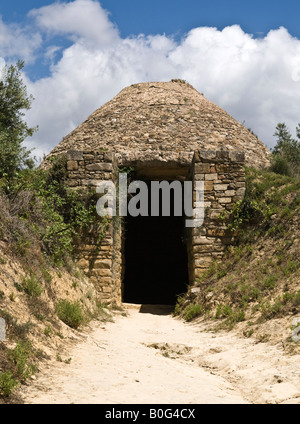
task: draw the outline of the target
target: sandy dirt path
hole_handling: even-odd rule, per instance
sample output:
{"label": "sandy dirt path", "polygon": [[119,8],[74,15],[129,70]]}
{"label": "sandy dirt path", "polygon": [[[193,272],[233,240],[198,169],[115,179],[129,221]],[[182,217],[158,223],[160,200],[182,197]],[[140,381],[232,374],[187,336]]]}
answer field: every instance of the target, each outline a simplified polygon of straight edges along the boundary
{"label": "sandy dirt path", "polygon": [[114,318],[114,322],[105,323],[95,322],[92,330],[85,334],[83,339],[66,352],[61,352],[63,358],[71,357],[72,361],[68,364],[54,360],[38,375],[36,380],[22,392],[26,403],[67,404],[73,403],[126,404],[181,404],[276,403],[296,403],[300,400],[299,369],[299,357],[285,358],[278,348],[264,344],[256,344],[248,339],[240,339],[235,335],[227,332],[215,334],[206,330],[203,324],[188,324],[165,313],[154,314],[149,310],[141,313],[136,309],[128,309],[127,317],[119,315]]}

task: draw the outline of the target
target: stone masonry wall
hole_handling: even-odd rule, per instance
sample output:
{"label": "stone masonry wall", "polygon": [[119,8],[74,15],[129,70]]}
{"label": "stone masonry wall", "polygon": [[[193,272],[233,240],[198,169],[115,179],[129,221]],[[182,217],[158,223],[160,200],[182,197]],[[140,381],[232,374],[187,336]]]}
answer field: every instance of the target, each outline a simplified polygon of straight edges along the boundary
{"label": "stone masonry wall", "polygon": [[[121,272],[122,268],[121,263],[122,259],[121,236],[121,226],[118,218],[106,218],[104,220],[96,215],[95,222],[100,221],[103,226],[101,241],[94,225],[78,242],[77,253],[78,265],[90,279],[94,284],[99,296],[99,300],[104,303],[120,302],[121,298]],[[90,151],[86,152],[69,150],[67,153],[67,167],[69,180],[68,182],[69,186],[75,189],[85,189],[89,188],[96,192],[96,187],[99,182],[103,180],[107,180],[116,181],[118,174],[118,169],[114,154],[102,151]]]}
{"label": "stone masonry wall", "polygon": [[[245,192],[244,152],[232,151],[216,151],[200,150],[194,152],[194,156],[191,166],[191,172],[188,180],[193,180],[194,188],[197,181],[204,181],[204,196],[205,216],[204,223],[200,228],[187,229],[187,237],[190,284],[195,284],[198,278],[207,270],[214,260],[222,258],[226,246],[232,243],[232,234],[228,230],[225,222],[219,219],[222,212],[231,211],[237,201],[243,199]],[[100,242],[94,227],[92,226],[84,237],[78,241],[77,256],[78,264],[94,284],[99,296],[99,301],[107,303],[120,303],[122,299],[122,280],[124,272],[123,255],[124,233],[122,227],[122,219],[118,217],[106,219],[106,225]],[[69,150],[67,154],[68,183],[71,188],[78,189],[91,188],[95,193],[97,184],[103,180],[110,180],[117,184],[118,176],[118,165],[113,153],[102,151],[79,151]],[[194,190],[193,207],[195,208],[199,201]],[[95,216],[96,223],[102,218]]]}
{"label": "stone masonry wall", "polygon": [[[188,246],[190,283],[194,284],[201,275],[207,270],[214,260],[222,258],[225,249],[227,245],[232,243],[232,233],[227,229],[226,222],[220,220],[220,215],[225,211],[231,212],[236,202],[243,199],[245,191],[244,153],[233,151],[209,151],[201,150],[195,152],[192,167],[192,174],[194,189],[196,181],[204,181],[204,200],[205,214],[204,223],[201,227],[190,230],[190,233]],[[199,204],[194,191],[193,205],[194,209]]]}

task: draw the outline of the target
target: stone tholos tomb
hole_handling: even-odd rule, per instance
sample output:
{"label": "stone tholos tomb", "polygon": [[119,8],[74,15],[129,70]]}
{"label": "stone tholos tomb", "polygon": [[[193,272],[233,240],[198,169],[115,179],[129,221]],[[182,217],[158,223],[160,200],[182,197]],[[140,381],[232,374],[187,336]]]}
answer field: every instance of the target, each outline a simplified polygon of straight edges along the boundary
{"label": "stone tholos tomb", "polygon": [[[177,296],[185,292],[188,286],[193,286],[214,261],[221,260],[226,246],[232,243],[232,234],[227,228],[226,217],[237,202],[243,199],[245,191],[245,166],[264,167],[268,165],[270,153],[264,144],[250,131],[184,81],[174,79],[170,82],[160,82],[135,84],[122,90],[118,95],[97,110],[84,122],[61,141],[45,159],[44,166],[48,166],[51,157],[65,154],[69,186],[74,189],[95,188],[100,181],[112,181],[118,186],[120,172],[131,173],[131,179],[144,181],[150,189],[152,181],[180,181],[183,187],[185,181],[192,181],[194,189],[198,180],[204,184],[204,224],[194,228],[185,227],[187,216],[163,216],[161,212],[153,216],[129,216],[107,218],[101,239],[90,230],[78,245],[77,254],[78,264],[95,284],[101,302],[114,303],[174,304]],[[199,201],[196,190],[193,194],[193,206],[197,207]],[[170,196],[170,211],[174,209],[174,199]],[[151,205],[151,198],[149,194],[149,209]],[[95,220],[104,219],[96,216]]]}

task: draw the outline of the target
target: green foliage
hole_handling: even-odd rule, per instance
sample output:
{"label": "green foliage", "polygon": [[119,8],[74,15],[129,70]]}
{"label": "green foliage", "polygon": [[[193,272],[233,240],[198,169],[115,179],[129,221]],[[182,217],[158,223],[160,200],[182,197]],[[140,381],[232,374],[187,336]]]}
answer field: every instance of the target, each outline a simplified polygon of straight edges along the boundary
{"label": "green foliage", "polygon": [[274,154],[272,158],[270,170],[275,173],[283,175],[289,176],[292,174],[291,173],[288,160],[284,157],[279,154]]}
{"label": "green foliage", "polygon": [[11,65],[10,67],[5,66],[2,71],[2,75],[0,81],[0,178],[4,176],[10,178],[14,176],[21,168],[33,166],[33,160],[29,158],[31,152],[21,145],[25,138],[33,135],[35,128],[29,128],[23,119],[24,111],[30,109],[33,97],[27,95],[27,91],[22,80],[21,72],[25,63],[19,60],[15,66]]}
{"label": "green foliage", "polygon": [[5,181],[2,187],[6,194],[1,196],[1,181],[0,185],[0,201],[5,207],[0,210],[0,215],[5,219],[0,219],[0,237],[6,238],[10,241],[10,245],[18,256],[26,257],[38,247],[57,264],[61,265],[66,262],[66,258],[72,256],[74,250],[75,242],[79,243],[81,238],[88,232],[92,233],[96,244],[101,242],[106,233],[110,218],[100,217],[96,214],[96,193],[90,189],[80,190],[72,190],[67,186],[66,157],[62,155],[52,160],[52,169],[45,171],[39,169],[22,171],[6,185]]}
{"label": "green foliage", "polygon": [[277,142],[275,146],[272,151],[273,157],[271,168],[272,171],[283,175],[300,176],[300,125],[299,123],[296,129],[296,139],[292,137],[292,136],[285,123],[280,123],[276,126],[276,130],[274,135],[277,139]]}
{"label": "green foliage", "polygon": [[198,304],[190,304],[184,309],[183,313],[183,317],[187,322],[191,321],[197,317],[202,315],[203,313],[203,309],[202,305]]}
{"label": "green foliage", "polygon": [[221,304],[217,306],[216,313],[216,319],[218,319],[230,316],[231,314],[232,316],[232,308],[228,305],[223,305]]}
{"label": "green foliage", "polygon": [[258,323],[278,317],[298,314],[300,305],[300,291],[287,292],[297,285],[300,273],[298,225],[300,208],[300,181],[296,178],[275,173],[268,170],[261,170],[245,168],[246,178],[246,192],[244,201],[237,204],[232,214],[223,215],[223,219],[231,229],[235,230],[235,245],[228,246],[227,250],[221,261],[214,261],[201,277],[201,290],[194,294],[188,293],[178,301],[174,312],[184,317],[183,311],[193,310],[191,304],[202,306],[202,314],[207,318],[214,317],[220,320],[217,327],[230,329],[237,323],[252,318]]}
{"label": "green foliage", "polygon": [[38,297],[43,293],[44,289],[37,276],[33,274],[31,274],[31,275],[23,280],[22,287],[25,293],[32,297]]}
{"label": "green foliage", "polygon": [[60,319],[66,324],[72,328],[73,328],[77,329],[82,323],[84,319],[84,318],[81,306],[79,302],[77,302],[73,303],[67,300],[60,300],[57,305],[56,307],[56,311],[59,318]]}
{"label": "green foliage", "polygon": [[131,166],[122,166],[124,167],[119,167],[119,173],[125,173],[129,175],[130,176],[135,170],[135,168]]}
{"label": "green foliage", "polygon": [[50,337],[51,337],[51,336],[53,333],[53,329],[51,325],[49,323],[44,330],[44,332],[45,336]]}
{"label": "green foliage", "polygon": [[63,155],[52,160],[52,167],[45,177],[44,184],[39,189],[38,194],[43,207],[43,212],[47,221],[47,225],[42,238],[47,248],[48,252],[53,256],[56,261],[64,257],[65,253],[71,253],[73,249],[73,239],[82,233],[92,227],[96,238],[98,233],[99,241],[101,241],[107,227],[105,218],[100,218],[96,216],[96,200],[95,193],[89,190],[83,191],[69,189],[66,183],[66,159]]}
{"label": "green foliage", "polygon": [[237,323],[245,320],[245,312],[242,308],[238,308],[234,309],[229,305],[227,305],[219,304],[216,311],[216,316],[215,314],[216,319],[220,319],[225,318],[224,326],[231,328]]}
{"label": "green foliage", "polygon": [[179,296],[177,297],[177,301],[175,306],[174,313],[175,316],[180,314],[183,308],[183,305],[185,300],[185,296],[183,295],[184,296]]}
{"label": "green foliage", "polygon": [[4,371],[6,372],[0,372],[0,397],[9,397],[14,391],[17,387],[19,383],[13,378],[13,374],[9,371]]}
{"label": "green foliage", "polygon": [[227,271],[223,269],[221,269],[217,274],[217,278],[220,279],[227,275]]}
{"label": "green foliage", "polygon": [[263,289],[267,290],[271,290],[275,288],[275,285],[277,280],[276,276],[272,275],[269,275],[263,282]]}
{"label": "green foliage", "polygon": [[33,354],[33,350],[30,341],[23,342],[18,342],[17,346],[13,349],[8,352],[8,357],[13,365],[14,367],[14,375],[23,383],[36,372],[36,367],[31,361]]}
{"label": "green foliage", "polygon": [[[291,210],[295,210],[299,204],[296,197],[292,205],[287,205],[286,196],[290,193],[294,193],[300,189],[300,182],[296,179],[285,175],[277,174],[268,170],[259,170],[250,168],[246,168],[246,190],[244,200],[236,202],[231,212],[223,216],[223,220],[227,222],[228,229],[234,231],[243,229],[252,225],[269,225],[272,216],[278,213],[279,208],[287,215],[292,215]],[[275,230],[279,234],[280,229],[279,225]]]}

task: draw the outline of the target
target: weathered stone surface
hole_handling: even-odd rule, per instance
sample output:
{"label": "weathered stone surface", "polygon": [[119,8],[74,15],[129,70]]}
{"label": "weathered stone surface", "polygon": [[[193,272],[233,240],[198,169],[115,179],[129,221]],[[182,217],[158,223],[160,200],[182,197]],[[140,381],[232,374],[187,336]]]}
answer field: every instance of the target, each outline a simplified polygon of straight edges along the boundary
{"label": "weathered stone surface", "polygon": [[78,150],[68,150],[67,153],[67,160],[70,161],[79,161],[83,160],[83,152]]}
{"label": "weathered stone surface", "polygon": [[219,191],[223,191],[227,190],[228,186],[228,184],[214,184],[214,190]]}
{"label": "weathered stone surface", "polygon": [[230,203],[232,202],[232,198],[230,197],[223,197],[219,198],[219,203],[222,204]]}
{"label": "weathered stone surface", "polygon": [[218,180],[218,174],[214,173],[210,173],[212,174],[205,174],[205,180],[207,181],[211,181]]}
{"label": "weathered stone surface", "polygon": [[101,259],[103,260],[99,260],[95,261],[94,265],[93,266],[94,269],[103,269],[103,268],[107,269],[111,269],[112,263],[112,261],[108,259]]}
{"label": "weathered stone surface", "polygon": [[[65,137],[59,145],[48,156],[56,155],[74,149],[74,146],[80,146],[80,150],[89,151],[98,151],[102,148],[115,153],[120,164],[144,162],[150,162],[154,160],[163,163],[172,161],[176,163],[190,163],[196,150],[196,161],[206,162],[215,161],[219,163],[228,158],[234,163],[242,162],[242,154],[245,154],[245,163],[259,168],[269,164],[270,152],[262,142],[246,128],[222,109],[208,100],[190,85],[177,80],[170,82],[156,82],[135,84],[122,90],[118,95],[93,113],[86,121]],[[77,157],[68,152],[68,160],[82,160],[79,152]],[[104,155],[110,155],[103,150]],[[235,152],[231,153],[226,150]]]}
{"label": "weathered stone surface", "polygon": [[81,268],[88,268],[90,263],[89,262],[89,261],[83,258],[78,261],[77,262],[77,266]]}
{"label": "weathered stone surface", "polygon": [[195,174],[208,173],[210,172],[210,164],[208,163],[196,163],[195,166],[194,170]]}
{"label": "weathered stone surface", "polygon": [[78,167],[78,162],[73,160],[69,160],[67,163],[67,168],[69,171],[76,170],[77,170],[79,166]]}
{"label": "weathered stone surface", "polygon": [[213,241],[211,239],[207,239],[207,237],[199,236],[201,237],[194,237],[193,242],[194,245],[208,245],[212,244]]}
{"label": "weathered stone surface", "polygon": [[89,171],[111,171],[112,169],[112,164],[110,163],[95,163],[87,165],[86,166],[86,170]]}

